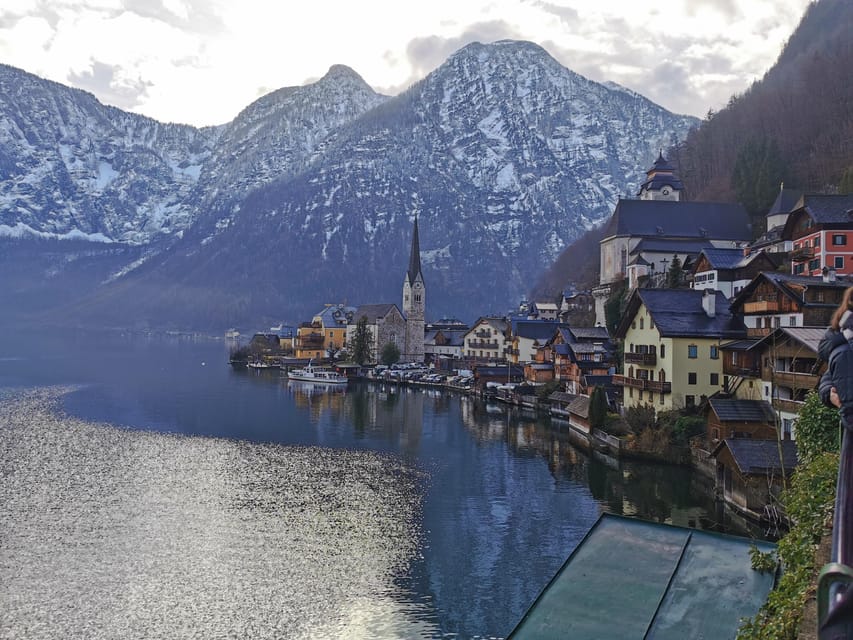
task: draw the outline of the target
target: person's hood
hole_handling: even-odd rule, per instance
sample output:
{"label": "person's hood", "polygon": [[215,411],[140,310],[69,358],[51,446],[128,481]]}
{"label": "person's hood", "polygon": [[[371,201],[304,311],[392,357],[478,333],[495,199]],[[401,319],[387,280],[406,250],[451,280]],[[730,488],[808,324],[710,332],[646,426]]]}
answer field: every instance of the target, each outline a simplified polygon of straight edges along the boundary
{"label": "person's hood", "polygon": [[823,362],[828,362],[831,354],[835,348],[848,342],[842,331],[838,331],[828,328],[822,340],[819,342],[818,355]]}

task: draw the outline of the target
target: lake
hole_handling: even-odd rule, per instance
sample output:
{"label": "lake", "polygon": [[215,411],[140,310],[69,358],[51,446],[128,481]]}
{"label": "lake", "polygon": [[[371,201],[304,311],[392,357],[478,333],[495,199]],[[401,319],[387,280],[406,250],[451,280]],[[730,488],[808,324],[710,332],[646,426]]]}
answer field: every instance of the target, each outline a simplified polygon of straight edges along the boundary
{"label": "lake", "polygon": [[232,371],[227,365],[228,347],[222,340],[112,333],[6,331],[0,345],[0,638],[504,638],[604,510],[666,523],[747,534],[708,498],[703,481],[686,468],[622,462],[587,455],[569,444],[565,425],[454,394],[361,382],[331,391],[289,381],[277,372]]}

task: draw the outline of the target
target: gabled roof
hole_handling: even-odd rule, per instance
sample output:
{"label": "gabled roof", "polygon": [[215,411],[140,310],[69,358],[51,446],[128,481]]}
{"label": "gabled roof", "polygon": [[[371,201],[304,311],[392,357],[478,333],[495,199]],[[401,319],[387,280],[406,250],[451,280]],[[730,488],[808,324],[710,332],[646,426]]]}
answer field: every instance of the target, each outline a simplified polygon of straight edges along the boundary
{"label": "gabled roof", "polygon": [[796,275],[788,273],[762,271],[732,299],[731,305],[733,309],[738,309],[746,302],[761,282],[769,282],[782,293],[802,306],[815,307],[834,307],[838,304],[834,302],[823,303],[804,300],[804,291],[808,288],[839,289],[843,290],[850,286],[850,282],[845,280],[825,281],[819,276]]}
{"label": "gabled roof", "polygon": [[583,418],[589,418],[589,410],[590,400],[589,396],[578,395],[569,405],[568,411]]}
{"label": "gabled roof", "polygon": [[770,404],[762,400],[747,400],[731,398],[718,398],[710,397],[707,402],[720,420],[726,422],[752,422],[766,424],[772,424],[775,420],[775,414]]}
{"label": "gabled roof", "polygon": [[466,333],[470,333],[478,328],[477,327],[486,324],[502,333],[504,333],[510,325],[507,320],[501,317],[491,317],[487,316],[478,318],[476,322],[472,326]]}
{"label": "gabled roof", "polygon": [[559,391],[555,391],[549,396],[549,400],[553,402],[557,402],[570,403],[577,395]]}
{"label": "gabled roof", "polygon": [[816,225],[839,228],[853,228],[853,193],[843,195],[804,195],[786,222],[783,234],[784,239],[791,239],[797,220],[804,215],[809,216]]}
{"label": "gabled roof", "polygon": [[752,237],[748,214],[742,205],[723,203],[688,202],[649,200],[630,200],[620,199],[614,211],[604,235],[605,240],[613,236],[688,238],[715,240],[750,241]]}
{"label": "gabled roof", "polygon": [[743,268],[750,265],[753,261],[758,260],[766,261],[769,268],[775,268],[776,264],[764,251],[755,251],[745,256],[742,249],[732,248],[708,248],[701,251],[700,258],[703,256],[707,259],[712,269],[736,269]]}
{"label": "gabled roof", "polygon": [[379,319],[383,319],[395,310],[402,318],[402,314],[395,304],[389,303],[387,304],[374,304],[362,305],[358,307],[353,317],[353,322],[357,322],[362,317],[366,317],[369,324],[374,324]]}
{"label": "gabled roof", "polygon": [[595,340],[606,341],[610,338],[608,331],[605,327],[569,327],[567,331],[576,341],[591,341]]}
{"label": "gabled roof", "polygon": [[560,324],[558,320],[526,320],[513,320],[512,325],[512,332],[513,336],[540,341],[543,344],[554,336],[555,331]]}
{"label": "gabled roof", "polygon": [[[712,453],[712,457],[717,457],[724,447],[729,449],[739,470],[743,474],[765,474],[769,472],[779,472],[784,467],[786,473],[798,465],[798,457],[795,442],[788,440],[761,440],[746,438],[729,438],[720,442]],[[780,463],[780,448],[781,446],[782,457]]]}
{"label": "gabled roof", "polygon": [[756,346],[763,345],[771,345],[780,340],[786,337],[798,343],[817,354],[819,344],[826,332],[826,327],[780,327],[758,341]]}
{"label": "gabled roof", "polygon": [[319,313],[315,314],[314,319],[319,318],[324,327],[341,326],[345,326],[348,322],[352,320],[357,309],[354,307],[347,306],[339,304],[326,305]]}
{"label": "gabled roof", "polygon": [[650,253],[687,254],[698,254],[702,249],[714,247],[710,241],[703,239],[679,239],[657,238],[643,238],[639,242],[631,251],[631,255],[637,254],[645,252]]}
{"label": "gabled roof", "polygon": [[715,316],[709,317],[703,308],[704,291],[689,289],[635,289],[629,298],[626,309],[616,333],[616,337],[624,338],[641,305],[645,305],[651,316],[660,335],[664,337],[731,338],[741,337],[745,332],[745,327],[741,318],[733,315],[723,292],[716,291],[707,293],[714,298]]}

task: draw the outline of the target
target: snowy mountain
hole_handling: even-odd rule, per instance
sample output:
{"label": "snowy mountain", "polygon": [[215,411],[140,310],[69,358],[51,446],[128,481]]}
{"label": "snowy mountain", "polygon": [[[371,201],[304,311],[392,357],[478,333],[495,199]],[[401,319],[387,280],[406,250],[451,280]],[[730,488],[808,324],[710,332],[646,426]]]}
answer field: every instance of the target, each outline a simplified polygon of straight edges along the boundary
{"label": "snowy mountain", "polygon": [[[683,137],[696,119],[674,115],[619,85],[594,83],[561,66],[542,49],[530,43],[505,41],[489,45],[472,44],[457,52],[428,77],[394,99],[375,94],[354,71],[338,65],[316,84],[279,90],[253,103],[230,124],[207,130],[165,125],[99,105],[91,96],[3,68],[3,74],[24,78],[28,85],[0,98],[0,131],[17,135],[13,153],[0,159],[0,228],[21,229],[21,223],[38,232],[73,233],[75,213],[86,211],[81,233],[145,245],[164,235],[177,239],[159,251],[133,252],[132,267],[116,272],[114,254],[108,284],[92,285],[93,297],[75,311],[107,322],[202,327],[256,324],[267,318],[300,321],[325,303],[399,301],[413,218],[418,215],[429,317],[452,313],[466,318],[510,307],[569,242],[610,214],[618,196],[636,191],[659,148]],[[129,156],[135,148],[149,164],[133,168],[112,158]],[[150,170],[158,180],[140,191],[125,187]],[[38,96],[41,118],[31,121],[33,96]],[[118,204],[137,205],[123,217]]]}

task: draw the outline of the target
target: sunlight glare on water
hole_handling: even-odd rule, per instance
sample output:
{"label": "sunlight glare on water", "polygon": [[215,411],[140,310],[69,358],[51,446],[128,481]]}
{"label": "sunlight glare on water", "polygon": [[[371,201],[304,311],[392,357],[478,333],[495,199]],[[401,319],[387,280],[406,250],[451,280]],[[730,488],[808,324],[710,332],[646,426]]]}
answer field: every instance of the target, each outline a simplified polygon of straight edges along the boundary
{"label": "sunlight glare on water", "polygon": [[62,414],[57,407],[63,389],[0,391],[0,638],[270,638],[431,637],[435,630],[392,597],[394,579],[404,573],[420,545],[419,515],[425,478],[396,459],[376,452],[289,446],[128,430],[84,422]]}

